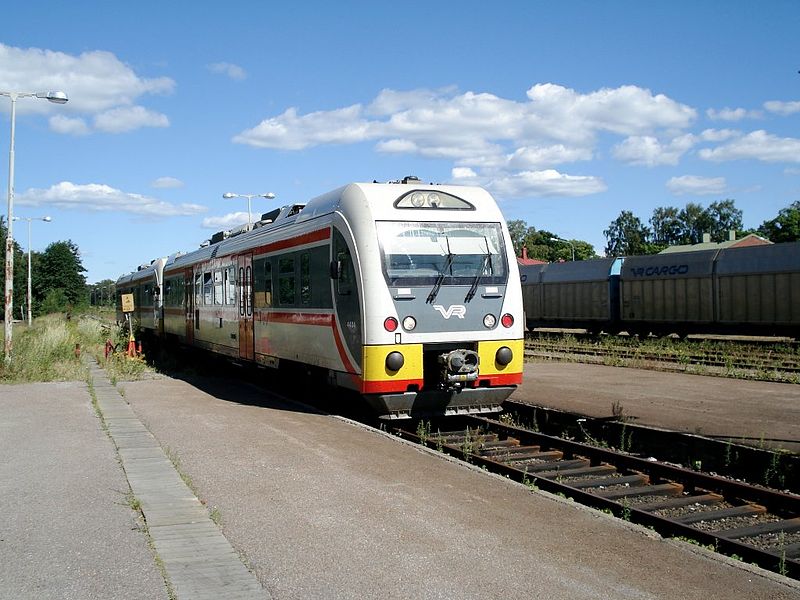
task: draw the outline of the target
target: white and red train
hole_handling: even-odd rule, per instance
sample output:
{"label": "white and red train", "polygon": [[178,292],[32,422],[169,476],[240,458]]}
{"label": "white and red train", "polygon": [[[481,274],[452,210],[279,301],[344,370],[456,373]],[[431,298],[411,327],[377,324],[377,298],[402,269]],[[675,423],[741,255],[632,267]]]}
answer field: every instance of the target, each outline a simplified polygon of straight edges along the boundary
{"label": "white and red train", "polygon": [[333,384],[360,392],[383,417],[398,418],[432,414],[458,414],[495,411],[522,381],[524,325],[520,279],[507,226],[492,196],[482,188],[425,184],[411,177],[396,183],[354,183],[315,198],[304,205],[290,205],[266,214],[254,227],[217,234],[199,250],[158,259],[117,281],[117,294],[134,294],[136,324],[148,334],[240,360],[278,369],[287,363],[304,365]]}

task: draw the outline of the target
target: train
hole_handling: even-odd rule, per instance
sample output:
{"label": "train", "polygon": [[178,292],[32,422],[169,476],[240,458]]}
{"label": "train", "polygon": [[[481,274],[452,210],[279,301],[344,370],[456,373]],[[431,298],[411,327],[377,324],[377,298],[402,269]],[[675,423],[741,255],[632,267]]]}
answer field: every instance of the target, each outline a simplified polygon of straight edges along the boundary
{"label": "train", "polygon": [[256,224],[216,234],[195,251],[157,258],[116,280],[118,320],[123,318],[121,297],[129,293],[134,301],[133,322],[150,339],[204,350],[236,362],[309,375],[360,394],[382,419],[495,412],[523,380],[524,328],[521,281],[507,225],[493,197],[480,187],[424,183],[413,176],[389,183],[351,183],[302,204],[290,204],[263,214]]}
{"label": "train", "polygon": [[680,252],[536,265],[520,266],[526,326],[530,331],[540,328],[586,329],[590,334],[627,332],[638,336],[708,334],[800,337],[800,241],[747,247]]}

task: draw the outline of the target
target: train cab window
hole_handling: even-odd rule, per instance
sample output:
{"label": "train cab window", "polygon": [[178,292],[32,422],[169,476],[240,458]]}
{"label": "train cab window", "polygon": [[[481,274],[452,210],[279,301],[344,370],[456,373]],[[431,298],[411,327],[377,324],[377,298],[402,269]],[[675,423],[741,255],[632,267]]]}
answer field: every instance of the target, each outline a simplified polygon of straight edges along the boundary
{"label": "train cab window", "polygon": [[203,273],[203,292],[204,304],[208,306],[213,303],[212,273]]}
{"label": "train cab window", "polygon": [[279,271],[278,284],[279,288],[278,299],[279,305],[288,306],[295,304],[295,262],[293,257],[288,257],[279,259]]}
{"label": "train cab window", "polygon": [[230,305],[235,305],[236,301],[236,292],[235,277],[236,267],[230,266],[224,271],[225,275],[225,279],[224,283],[225,289],[225,304]]}
{"label": "train cab window", "polygon": [[172,305],[173,301],[172,290],[173,292],[172,280],[166,279],[164,286],[164,305]]}
{"label": "train cab window", "polygon": [[311,291],[310,257],[308,253],[303,253],[300,258],[300,300],[302,305],[310,305],[312,296]]}
{"label": "train cab window", "polygon": [[348,295],[352,293],[354,288],[355,275],[352,257],[348,246],[343,236],[336,230],[334,237],[334,256],[337,263],[338,276],[335,282],[335,287],[337,295]]}
{"label": "train cab window", "polygon": [[223,305],[223,271],[219,270],[215,270],[213,273],[214,285],[214,305]]}

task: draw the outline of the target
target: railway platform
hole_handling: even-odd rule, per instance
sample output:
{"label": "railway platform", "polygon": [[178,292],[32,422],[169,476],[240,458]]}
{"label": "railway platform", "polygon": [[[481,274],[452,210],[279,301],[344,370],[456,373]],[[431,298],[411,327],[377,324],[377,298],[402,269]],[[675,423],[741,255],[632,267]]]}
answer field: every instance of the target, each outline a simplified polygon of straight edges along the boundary
{"label": "railway platform", "polygon": [[[653,533],[465,465],[376,431],[272,397],[248,385],[200,378],[189,381],[163,378],[117,385],[131,413],[119,406],[109,409],[120,421],[118,433],[146,439],[142,426],[170,456],[198,502],[216,515],[222,533],[234,552],[267,597],[282,598],[652,598],[800,599],[797,583],[680,542],[661,539]],[[148,540],[127,503],[131,453],[118,455],[93,411],[84,383],[0,387],[3,434],[1,438],[3,488],[0,497],[7,520],[0,540],[0,598],[167,598]],[[194,565],[220,563],[198,552],[189,557]],[[168,505],[157,516],[170,521]],[[177,598],[193,597],[176,589]],[[194,503],[190,498],[172,504]]]}
{"label": "railway platform", "polygon": [[751,445],[800,453],[800,384],[776,383],[588,364],[544,361],[526,362],[523,384],[511,397],[515,401],[577,413],[596,418],[611,417],[618,411],[637,424],[690,433],[726,440],[730,439]]}

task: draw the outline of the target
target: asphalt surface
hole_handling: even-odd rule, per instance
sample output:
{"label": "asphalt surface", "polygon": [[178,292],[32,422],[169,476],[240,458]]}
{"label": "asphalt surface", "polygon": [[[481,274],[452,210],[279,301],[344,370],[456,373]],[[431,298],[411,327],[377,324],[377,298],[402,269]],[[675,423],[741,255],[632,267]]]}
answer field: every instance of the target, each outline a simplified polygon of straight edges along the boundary
{"label": "asphalt surface", "polygon": [[76,382],[21,385],[0,385],[0,599],[64,599],[87,600],[167,598],[167,592],[137,515],[126,502],[128,483],[117,459],[115,449],[94,413],[86,383]]}
{"label": "asphalt surface", "polygon": [[650,532],[484,472],[338,418],[321,415],[271,399],[251,386],[196,378],[188,382],[166,379],[123,384],[125,398],[152,433],[180,459],[181,468],[192,480],[202,500],[220,513],[224,533],[274,598],[553,598],[724,598],[771,599],[800,598],[798,585],[679,542],[665,541]]}
{"label": "asphalt surface", "polygon": [[[166,378],[120,384],[126,402],[172,458],[203,502],[220,517],[223,533],[272,598],[471,598],[634,599],[671,598],[779,599],[800,598],[799,584],[683,543],[661,539],[651,532],[459,463],[371,429],[280,401],[249,385],[197,377],[188,382]],[[92,409],[85,383],[0,386],[0,598],[167,598],[166,590],[136,513],[126,505],[127,481],[113,446]]]}

